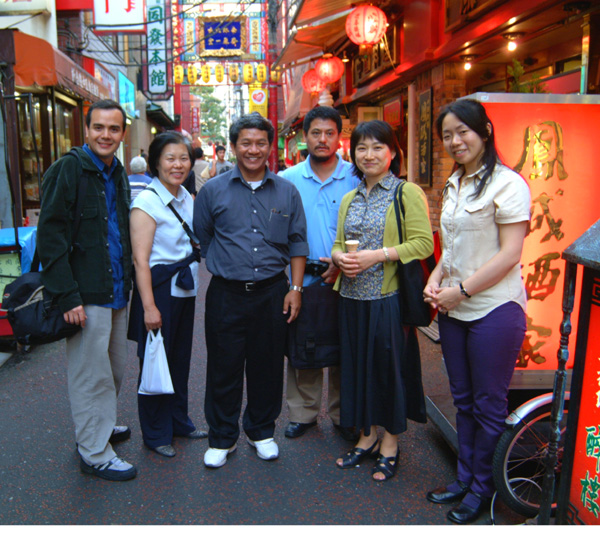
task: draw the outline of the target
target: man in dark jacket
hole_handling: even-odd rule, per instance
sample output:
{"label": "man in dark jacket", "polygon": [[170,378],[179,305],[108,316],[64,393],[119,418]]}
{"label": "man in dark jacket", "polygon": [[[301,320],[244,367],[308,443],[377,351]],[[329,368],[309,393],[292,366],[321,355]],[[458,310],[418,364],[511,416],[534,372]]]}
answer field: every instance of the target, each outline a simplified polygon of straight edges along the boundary
{"label": "man in dark jacket", "polygon": [[[135,467],[116,456],[110,443],[130,438],[130,429],[116,425],[117,397],[127,362],[126,330],[127,326],[127,303],[131,287],[132,261],[128,222],[130,198],[129,182],[124,167],[114,155],[125,135],[126,116],[119,104],[109,99],[93,103],[87,114],[85,131],[87,143],[54,163],[45,174],[42,186],[42,200],[37,237],[37,248],[43,269],[42,280],[47,289],[55,296],[67,322],[81,326],[82,330],[67,340],[68,378],[69,395],[82,471],[109,480],[128,480],[137,476]],[[84,196],[79,230],[74,237],[73,219],[77,198],[80,193]],[[87,179],[86,192],[79,192],[79,182],[84,175]]]}

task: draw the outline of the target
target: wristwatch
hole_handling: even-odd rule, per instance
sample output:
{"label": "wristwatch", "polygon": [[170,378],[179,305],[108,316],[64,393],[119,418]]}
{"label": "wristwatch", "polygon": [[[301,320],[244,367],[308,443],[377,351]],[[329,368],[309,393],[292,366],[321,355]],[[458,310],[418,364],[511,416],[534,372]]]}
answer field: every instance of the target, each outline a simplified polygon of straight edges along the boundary
{"label": "wristwatch", "polygon": [[292,290],[297,291],[301,293],[303,292],[303,287],[294,285],[290,285],[289,290],[292,291]]}

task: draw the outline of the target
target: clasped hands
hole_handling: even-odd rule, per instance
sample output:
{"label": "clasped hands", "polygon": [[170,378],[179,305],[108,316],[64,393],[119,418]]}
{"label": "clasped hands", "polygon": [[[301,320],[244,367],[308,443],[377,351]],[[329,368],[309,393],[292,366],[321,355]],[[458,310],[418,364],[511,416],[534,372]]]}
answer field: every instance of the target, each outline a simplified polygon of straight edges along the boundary
{"label": "clasped hands", "polygon": [[382,260],[378,256],[377,250],[360,250],[360,251],[344,253],[338,252],[335,256],[334,260],[346,277],[350,278],[354,278],[360,273],[366,270]]}
{"label": "clasped hands", "polygon": [[423,298],[425,302],[429,304],[432,308],[437,309],[440,313],[445,314],[456,307],[461,302],[466,298],[461,294],[459,285],[452,287],[440,287],[437,282],[428,282],[428,283],[423,292]]}

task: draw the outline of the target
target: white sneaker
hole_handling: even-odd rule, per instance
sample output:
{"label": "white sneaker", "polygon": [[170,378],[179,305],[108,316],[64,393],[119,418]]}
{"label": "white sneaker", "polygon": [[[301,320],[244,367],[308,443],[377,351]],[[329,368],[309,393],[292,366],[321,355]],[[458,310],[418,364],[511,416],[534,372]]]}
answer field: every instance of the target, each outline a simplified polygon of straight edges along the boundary
{"label": "white sneaker", "polygon": [[227,456],[236,450],[236,444],[229,449],[225,449],[209,448],[206,452],[204,456],[204,462],[205,466],[213,468],[217,468],[223,466],[227,461]]}
{"label": "white sneaker", "polygon": [[264,460],[273,460],[278,458],[279,454],[278,446],[272,437],[267,439],[258,441],[254,441],[247,439],[248,443],[252,446],[256,448],[257,453],[258,457]]}

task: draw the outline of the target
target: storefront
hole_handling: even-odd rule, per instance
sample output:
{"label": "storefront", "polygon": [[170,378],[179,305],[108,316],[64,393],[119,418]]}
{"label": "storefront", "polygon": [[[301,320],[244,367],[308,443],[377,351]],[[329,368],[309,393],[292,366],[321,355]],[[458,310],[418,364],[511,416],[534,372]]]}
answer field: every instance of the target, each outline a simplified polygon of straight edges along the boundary
{"label": "storefront", "polygon": [[7,135],[6,150],[8,154],[10,182],[14,193],[15,217],[19,226],[25,223],[35,225],[40,202],[40,191],[41,177],[50,165],[74,146],[82,145],[84,141],[84,114],[88,106],[95,101],[109,97],[109,90],[99,81],[61,52],[42,39],[14,30],[0,30],[0,61],[5,63],[2,93]]}

